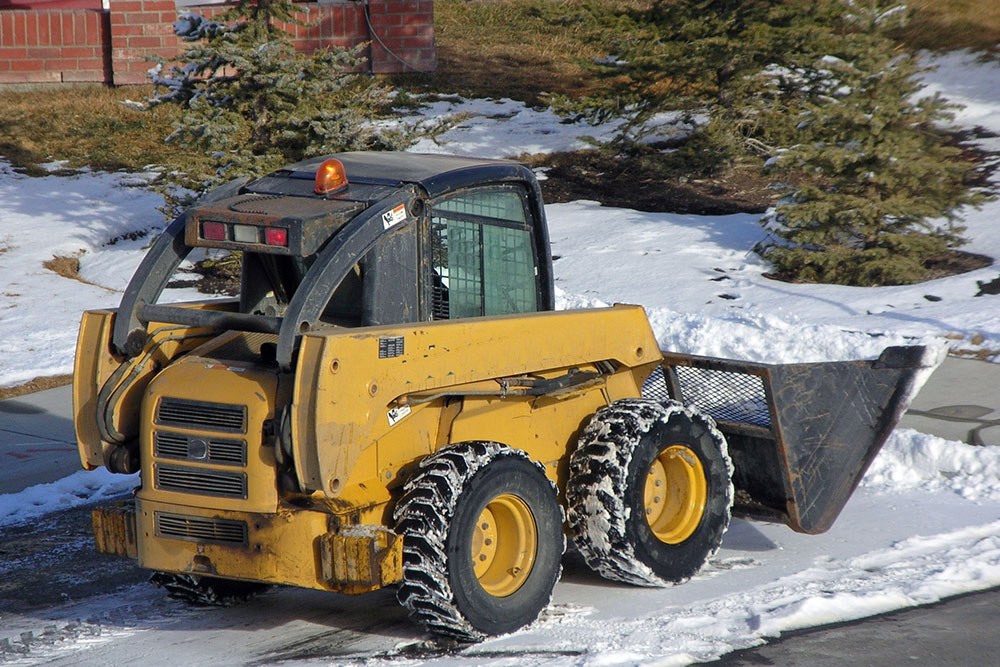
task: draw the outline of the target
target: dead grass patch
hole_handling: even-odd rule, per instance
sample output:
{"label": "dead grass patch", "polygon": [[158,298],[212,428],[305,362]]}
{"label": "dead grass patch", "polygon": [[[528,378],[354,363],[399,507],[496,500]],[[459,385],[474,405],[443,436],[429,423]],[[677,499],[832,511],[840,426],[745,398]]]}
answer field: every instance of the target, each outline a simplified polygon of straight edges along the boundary
{"label": "dead grass patch", "polygon": [[72,374],[35,378],[25,383],[11,387],[0,387],[0,400],[3,400],[41,391],[70,384],[72,381]]}
{"label": "dead grass patch", "polygon": [[1000,54],[1000,3],[995,0],[918,0],[910,4],[914,11],[911,21],[900,33],[900,38],[909,48],[942,51],[960,49],[969,49]]}

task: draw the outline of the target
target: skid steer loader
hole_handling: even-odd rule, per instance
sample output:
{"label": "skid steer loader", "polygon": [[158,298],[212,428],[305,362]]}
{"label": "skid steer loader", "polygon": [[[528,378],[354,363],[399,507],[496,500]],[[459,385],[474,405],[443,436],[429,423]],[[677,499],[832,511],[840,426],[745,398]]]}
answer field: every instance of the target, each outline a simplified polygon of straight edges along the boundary
{"label": "skid steer loader", "polygon": [[[137,559],[171,594],[198,602],[228,602],[275,583],[354,594],[394,585],[411,618],[433,633],[467,641],[511,631],[533,621],[550,600],[568,535],[591,568],[610,579],[656,586],[689,579],[718,547],[732,515],[784,523],[794,530],[814,534],[829,528],[900,416],[935,357],[922,347],[888,348],[877,360],[787,365],[748,363],[660,351],[641,306],[553,312],[552,263],[540,191],[531,171],[515,162],[397,153],[348,153],[301,162],[258,179],[223,185],[172,222],[144,258],[116,310],[89,311],[82,317],[74,373],[75,424],[83,467],[142,474],[133,502],[93,512],[97,550]],[[171,277],[193,248],[220,248],[243,253],[239,298],[175,304],[159,302]]]}

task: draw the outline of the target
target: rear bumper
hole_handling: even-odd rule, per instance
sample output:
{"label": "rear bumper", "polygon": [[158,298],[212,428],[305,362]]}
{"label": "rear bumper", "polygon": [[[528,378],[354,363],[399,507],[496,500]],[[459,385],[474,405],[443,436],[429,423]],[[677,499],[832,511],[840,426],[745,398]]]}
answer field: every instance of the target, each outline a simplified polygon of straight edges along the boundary
{"label": "rear bumper", "polygon": [[135,509],[118,507],[94,510],[95,543],[99,552],[136,558],[141,566],[152,570],[290,585],[348,593],[368,592],[399,581],[402,575],[402,538],[382,526],[350,526],[337,531],[329,531],[330,514],[307,510],[286,511],[272,514],[212,510],[137,499]]}

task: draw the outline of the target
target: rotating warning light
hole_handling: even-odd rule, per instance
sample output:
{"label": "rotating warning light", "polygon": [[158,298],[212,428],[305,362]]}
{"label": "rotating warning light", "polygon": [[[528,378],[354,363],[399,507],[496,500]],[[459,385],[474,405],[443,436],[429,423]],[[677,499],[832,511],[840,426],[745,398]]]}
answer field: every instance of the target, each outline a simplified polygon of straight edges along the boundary
{"label": "rotating warning light", "polygon": [[315,184],[315,192],[318,194],[326,194],[343,188],[347,186],[348,182],[345,169],[343,165],[339,160],[331,158],[322,163],[316,173]]}

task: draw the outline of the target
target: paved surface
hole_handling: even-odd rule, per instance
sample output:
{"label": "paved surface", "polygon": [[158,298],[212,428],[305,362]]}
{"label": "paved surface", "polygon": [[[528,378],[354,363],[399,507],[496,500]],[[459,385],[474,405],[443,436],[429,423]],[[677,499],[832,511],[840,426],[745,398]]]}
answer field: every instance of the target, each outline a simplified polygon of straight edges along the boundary
{"label": "paved surface", "polygon": [[926,433],[970,444],[1000,446],[1000,363],[988,363],[971,359],[949,357],[934,373],[914,400],[900,425]]}
{"label": "paved surface", "polygon": [[58,480],[80,469],[72,420],[72,393],[70,385],[15,398],[0,401],[0,494],[12,493],[34,485]]}
{"label": "paved surface", "polygon": [[935,605],[896,612],[861,621],[797,633],[779,641],[759,648],[731,653],[714,663],[723,667],[755,665],[833,667],[870,665],[879,667],[907,664],[939,667],[950,666],[973,666],[997,664],[1000,651],[1000,640],[994,632],[1000,622],[1000,590],[992,590],[951,599]]}

